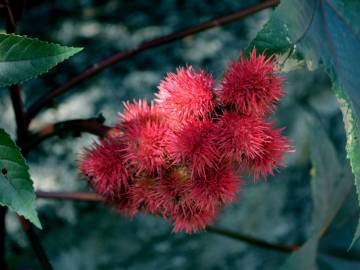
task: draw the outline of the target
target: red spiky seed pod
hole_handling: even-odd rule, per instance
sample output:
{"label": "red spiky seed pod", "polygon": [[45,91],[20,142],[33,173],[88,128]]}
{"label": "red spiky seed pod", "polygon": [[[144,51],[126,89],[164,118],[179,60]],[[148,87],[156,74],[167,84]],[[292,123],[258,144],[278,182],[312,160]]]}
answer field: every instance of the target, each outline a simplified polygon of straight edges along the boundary
{"label": "red spiky seed pod", "polygon": [[159,92],[155,94],[156,98],[155,100],[159,105],[162,108],[170,115],[178,121],[190,119],[203,119],[208,118],[210,114],[213,110],[215,105],[214,104],[213,86],[214,80],[211,74],[207,73],[201,69],[195,70],[190,66],[185,67],[187,68],[179,68],[176,73],[168,73],[164,80],[159,84]]}
{"label": "red spiky seed pod", "polygon": [[262,154],[253,158],[246,159],[247,165],[254,175],[255,179],[259,178],[260,176],[265,177],[269,174],[273,176],[274,171],[278,170],[278,166],[285,166],[282,162],[283,157],[285,153],[294,151],[289,142],[288,138],[281,134],[283,128],[278,129],[267,129],[267,135],[268,139],[264,142],[262,147],[263,149]]}
{"label": "red spiky seed pod", "polygon": [[220,90],[217,92],[219,97],[220,102],[228,106],[233,107],[236,111],[247,115],[252,114],[263,115],[273,111],[276,106],[276,104],[284,93],[282,89],[283,81],[281,77],[277,73],[276,62],[274,57],[267,57],[263,54],[256,56],[256,49],[254,48],[250,54],[249,60],[242,53],[240,57],[240,61],[235,61],[230,64],[221,82]]}
{"label": "red spiky seed pod", "polygon": [[125,112],[121,115],[121,119],[117,126],[118,129],[122,130],[122,134],[119,138],[123,146],[123,154],[125,162],[134,170],[136,175],[143,173],[148,173],[153,174],[160,171],[165,162],[166,154],[165,143],[164,138],[170,130],[166,121],[166,118],[162,111],[153,103],[149,106],[146,101],[140,101],[138,102],[134,101],[133,104],[127,103],[125,105]]}
{"label": "red spiky seed pod", "polygon": [[237,174],[238,174],[232,167],[230,164],[224,164],[222,167],[216,170],[213,169],[206,172],[206,177],[199,177],[195,178],[192,192],[193,196],[202,208],[206,208],[215,206],[207,202],[212,201],[219,207],[229,203],[236,199],[236,193],[240,191],[239,187],[242,183]]}
{"label": "red spiky seed pod", "polygon": [[208,201],[208,207],[201,207],[198,202],[190,197],[186,197],[179,200],[176,204],[175,203],[170,216],[174,223],[173,231],[176,232],[184,231],[190,234],[201,230],[205,230],[206,225],[210,225],[215,217],[217,209],[217,205],[211,206],[210,205],[214,204],[214,201]]}
{"label": "red spiky seed pod", "polygon": [[269,139],[266,131],[269,130],[270,126],[264,119],[254,115],[241,115],[235,112],[225,112],[218,122],[220,148],[221,148],[224,154],[229,160],[234,161],[238,164],[242,163],[244,158],[253,159],[263,155],[263,144]]}
{"label": "red spiky seed pod", "polygon": [[159,199],[160,195],[158,189],[160,179],[159,178],[147,175],[141,175],[134,178],[134,183],[130,189],[129,193],[134,205],[137,210],[141,210],[144,212],[155,214],[160,213],[162,205]]}
{"label": "red spiky seed pod", "polygon": [[182,125],[180,129],[175,131],[169,136],[167,144],[168,144],[168,149],[170,156],[174,159],[176,163],[189,165],[192,171],[192,174],[196,173],[200,175],[205,175],[205,170],[209,168],[216,168],[220,162],[221,154],[217,138],[218,136],[216,132],[216,126],[214,122],[207,120],[202,121],[188,121]]}
{"label": "red spiky seed pod", "polygon": [[92,186],[95,188],[96,192],[112,200],[120,197],[121,190],[127,190],[131,182],[131,179],[128,171],[125,165],[122,153],[124,147],[114,138],[107,138],[96,144],[90,148],[85,150],[81,159],[80,165],[80,169],[82,173],[90,178]]}

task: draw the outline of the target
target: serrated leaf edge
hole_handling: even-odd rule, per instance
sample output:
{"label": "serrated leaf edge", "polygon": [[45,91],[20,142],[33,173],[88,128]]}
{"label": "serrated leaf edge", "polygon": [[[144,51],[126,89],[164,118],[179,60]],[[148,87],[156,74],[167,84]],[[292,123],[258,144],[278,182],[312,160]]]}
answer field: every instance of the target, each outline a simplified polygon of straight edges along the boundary
{"label": "serrated leaf edge", "polygon": [[[36,200],[35,190],[34,188],[33,181],[29,173],[29,167],[27,163],[25,158],[22,156],[21,151],[21,150],[17,145],[11,138],[10,136],[4,129],[0,128],[0,133],[4,133],[3,134],[8,137],[10,145],[9,147],[13,147],[19,153],[19,157],[23,163],[24,164],[18,164],[22,166],[23,166],[27,173],[28,174],[31,185],[34,191],[33,195],[34,203]],[[37,227],[42,230],[42,226],[40,221],[37,215],[36,209],[34,209],[35,211],[35,216],[37,220],[33,221],[21,214],[18,215],[20,215],[31,222]],[[6,206],[7,207],[13,211],[17,213],[19,212],[12,207],[8,205],[4,204],[0,202],[0,205]],[[16,188],[15,191],[17,192]],[[22,200],[21,196],[20,197]]]}
{"label": "serrated leaf edge", "polygon": [[[69,55],[60,61],[56,61],[54,66],[51,67],[36,75],[32,76],[29,77],[23,80],[11,82],[12,83],[1,84],[0,82],[0,87],[5,87],[10,86],[16,84],[22,84],[22,83],[35,78],[47,72],[56,66],[60,63],[68,59],[78,53],[82,51],[84,48],[80,47],[66,46],[56,43],[45,41],[43,41],[37,38],[30,38],[26,36],[11,34],[0,33],[0,35],[13,36],[22,38],[33,41],[37,41],[46,44],[50,45],[54,45],[66,48],[75,51],[70,52],[66,52],[59,54],[58,54],[51,56],[46,56],[48,57],[61,56],[59,55],[69,54]],[[36,58],[38,59],[42,59],[47,57],[43,57],[41,58]],[[29,60],[31,59],[27,59],[25,60]]]}

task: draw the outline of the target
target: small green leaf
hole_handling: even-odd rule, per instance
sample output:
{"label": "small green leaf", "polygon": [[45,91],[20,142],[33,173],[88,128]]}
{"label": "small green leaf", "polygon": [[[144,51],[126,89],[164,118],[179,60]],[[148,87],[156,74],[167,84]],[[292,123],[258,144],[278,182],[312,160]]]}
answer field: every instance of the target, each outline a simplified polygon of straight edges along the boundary
{"label": "small green leaf", "polygon": [[301,38],[301,34],[305,32],[307,28],[307,25],[311,23],[312,7],[316,1],[304,0],[306,1],[299,0],[291,1],[285,0],[280,3],[273,13],[270,19],[258,33],[254,39],[253,39],[248,47],[247,52],[251,51],[254,46],[260,52],[264,51],[267,55],[276,54],[285,54],[290,49],[294,49],[294,45],[296,44],[297,40]]}
{"label": "small green leaf", "polygon": [[82,48],[67,47],[52,43],[50,43],[27,37],[9,34],[0,34],[0,87],[6,86],[28,80],[46,72],[53,67],[82,50]]}
{"label": "small green leaf", "polygon": [[8,207],[17,213],[23,216],[30,221],[36,226],[41,229],[41,225],[35,209],[35,195],[33,187],[33,183],[28,172],[28,167],[18,148],[7,133],[2,129],[0,129],[0,204]]}

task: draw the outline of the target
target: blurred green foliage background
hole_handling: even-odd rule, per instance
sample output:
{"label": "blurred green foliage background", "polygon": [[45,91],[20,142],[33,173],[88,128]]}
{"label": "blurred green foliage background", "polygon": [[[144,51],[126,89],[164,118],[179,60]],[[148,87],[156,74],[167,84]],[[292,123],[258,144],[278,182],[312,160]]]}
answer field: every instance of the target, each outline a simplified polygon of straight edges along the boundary
{"label": "blurred green foliage background", "polygon": [[[38,232],[55,268],[68,270],[119,269],[277,269],[289,254],[259,248],[231,239],[206,232],[191,235],[171,233],[171,227],[162,218],[146,215],[139,215],[131,220],[116,213],[104,204],[39,200],[37,204],[44,230]],[[247,179],[238,201],[225,208],[214,225],[272,242],[287,244],[303,244],[312,231],[312,214],[313,206],[310,187],[311,175],[310,145],[322,144],[324,138],[317,138],[316,142],[309,142],[312,130],[309,124],[315,121],[320,124],[335,147],[342,166],[348,167],[344,150],[345,140],[341,114],[330,88],[330,82],[326,74],[320,71],[313,72],[298,70],[286,74],[286,95],[281,103],[274,119],[279,127],[286,126],[285,132],[293,142],[296,152],[287,155],[285,161],[287,167],[282,169],[273,177],[254,183],[251,179]],[[30,36],[67,45],[85,47],[84,51],[41,77],[24,85],[26,105],[30,104],[46,91],[64,82],[90,65],[114,53],[134,46],[144,41],[241,9],[258,1],[226,1],[167,0],[157,1],[136,0],[132,1],[55,0],[51,1],[35,1],[26,12],[17,32]],[[191,36],[177,42],[146,51],[130,59],[115,65],[58,99],[49,110],[44,111],[32,124],[33,129],[45,123],[75,118],[87,118],[102,114],[110,125],[116,122],[118,112],[122,110],[122,101],[143,98],[151,99],[159,82],[166,73],[186,64],[209,69],[216,77],[220,77],[228,62],[237,58],[270,15],[271,10],[265,10],[240,21]],[[77,163],[82,148],[90,145],[96,137],[84,135],[80,138],[55,138],[47,141],[29,155],[28,159],[36,189],[51,191],[65,191],[90,190],[85,181],[81,181],[77,168]],[[319,269],[355,269],[360,266],[359,246],[355,246],[349,254],[345,250],[350,244],[357,218],[356,198],[353,190],[336,221],[321,242],[321,249],[332,255],[318,255]],[[7,216],[7,258],[12,269],[40,269],[37,260],[13,213]],[[14,133],[15,127],[11,104],[7,91],[0,91],[1,125]],[[332,164],[324,164],[330,169]]]}

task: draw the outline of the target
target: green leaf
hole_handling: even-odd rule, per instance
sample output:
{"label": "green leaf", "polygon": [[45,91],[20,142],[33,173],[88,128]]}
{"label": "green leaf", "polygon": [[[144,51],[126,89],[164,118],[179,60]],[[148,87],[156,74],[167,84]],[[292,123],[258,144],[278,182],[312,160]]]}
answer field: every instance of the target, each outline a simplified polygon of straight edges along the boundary
{"label": "green leaf", "polygon": [[340,85],[353,104],[357,116],[359,115],[360,109],[360,91],[357,90],[360,83],[360,69],[357,68],[360,60],[360,17],[354,14],[360,14],[360,1],[356,0],[283,0],[275,11],[268,22],[250,44],[248,51],[254,46],[260,51],[264,50],[268,54],[283,54],[290,50],[297,52],[300,51],[302,55],[305,59],[308,67],[313,68],[319,65],[323,66],[329,73],[334,82]]}
{"label": "green leaf", "polygon": [[352,186],[352,178],[350,178],[345,167],[341,165],[337,157],[337,153],[333,145],[321,124],[318,122],[312,122],[309,127],[310,135],[310,156],[315,172],[311,181],[312,195],[314,207],[313,218],[313,222],[314,230],[322,235],[329,226],[351,190]]}
{"label": "green leaf", "polygon": [[302,1],[298,0],[292,1],[285,0],[276,8],[268,22],[264,26],[263,28],[251,42],[248,48],[248,52],[254,47],[261,52],[264,51],[267,55],[276,54],[284,54],[290,49],[294,49],[294,46],[301,37],[301,33],[304,33],[307,28],[307,23],[310,24],[311,12],[311,8],[305,7],[310,2],[316,2],[314,1]]}
{"label": "green leaf", "polygon": [[[346,143],[347,156],[350,161],[352,171],[355,177],[355,183],[356,189],[358,196],[359,201],[360,199],[360,138],[359,136],[360,132],[358,119],[353,110],[350,102],[346,96],[343,92],[340,87],[334,87],[335,92],[338,100],[339,105],[343,115],[343,120],[347,137],[347,145]],[[356,241],[360,236],[360,219],[355,233],[350,249]]]}
{"label": "green leaf", "polygon": [[321,230],[327,222],[328,215],[333,211],[333,202],[336,200],[345,198],[347,194],[339,193],[338,186],[342,178],[343,170],[337,157],[336,151],[333,145],[325,131],[319,122],[314,122],[309,125],[308,129],[310,132],[310,158],[312,163],[313,169],[311,184],[313,205],[314,205],[313,216],[313,222],[314,230],[317,231]]}
{"label": "green leaf", "polygon": [[28,167],[18,148],[7,133],[2,129],[0,129],[0,204],[8,207],[17,213],[23,216],[30,221],[36,226],[41,229],[41,225],[35,209],[35,195],[33,187],[33,183],[28,172]]}
{"label": "green leaf", "polygon": [[[349,248],[350,250],[352,247],[359,238],[360,236],[360,217],[358,223],[356,230],[356,231],[351,244]],[[357,183],[357,188],[359,185],[359,183]],[[359,181],[358,178],[357,181]]]}
{"label": "green leaf", "polygon": [[313,167],[311,185],[314,208],[312,221],[313,225],[313,232],[311,236],[299,250],[290,255],[280,269],[283,270],[293,269],[291,270],[313,269],[317,269],[316,262],[318,244],[320,239],[329,227],[336,215],[340,209],[352,188],[352,179],[345,173],[347,172],[341,165],[338,160],[336,151],[332,143],[323,128],[318,121],[312,121],[309,126],[310,136],[310,155]]}
{"label": "green leaf", "polygon": [[28,80],[46,72],[53,67],[82,50],[83,48],[67,47],[52,43],[50,43],[22,36],[7,34],[0,34],[0,87],[22,82]]}
{"label": "green leaf", "polygon": [[[266,49],[266,54],[275,54],[282,55],[291,50],[291,57],[297,57],[301,54],[310,70],[322,65],[331,77],[334,86],[341,92],[342,100],[346,100],[345,110],[344,119],[347,132],[347,147],[348,155],[356,181],[359,203],[360,205],[360,169],[359,165],[360,159],[360,145],[358,141],[360,134],[358,124],[360,117],[360,70],[358,66],[360,62],[360,0],[283,0],[274,12],[269,21],[257,35],[250,45],[248,51],[254,47],[261,51]],[[354,241],[360,236],[360,224],[359,226]]]}

